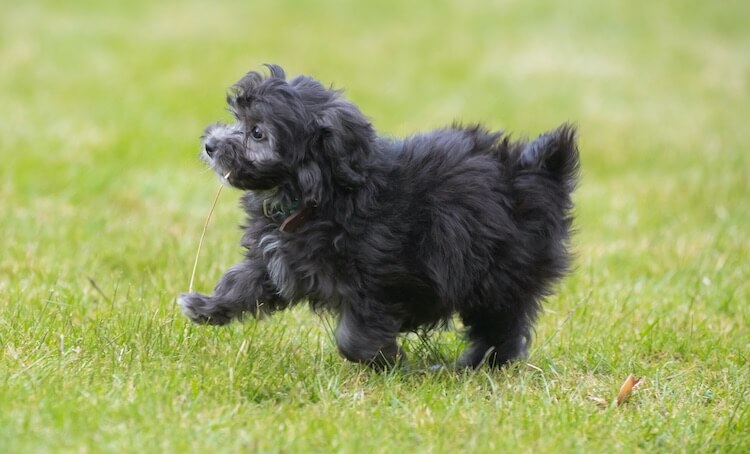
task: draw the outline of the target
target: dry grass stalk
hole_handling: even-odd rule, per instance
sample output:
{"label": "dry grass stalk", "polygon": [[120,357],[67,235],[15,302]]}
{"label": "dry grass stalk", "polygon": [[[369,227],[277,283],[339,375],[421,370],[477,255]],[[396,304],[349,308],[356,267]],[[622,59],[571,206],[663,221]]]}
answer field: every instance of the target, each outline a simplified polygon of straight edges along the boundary
{"label": "dry grass stalk", "polygon": [[[213,213],[220,195],[224,186],[222,183],[219,187],[211,208],[205,221],[202,233],[200,237],[199,242],[189,283],[189,292],[193,292],[193,286],[199,258],[200,253],[209,222]],[[224,177],[226,180],[232,172],[228,172]]]}

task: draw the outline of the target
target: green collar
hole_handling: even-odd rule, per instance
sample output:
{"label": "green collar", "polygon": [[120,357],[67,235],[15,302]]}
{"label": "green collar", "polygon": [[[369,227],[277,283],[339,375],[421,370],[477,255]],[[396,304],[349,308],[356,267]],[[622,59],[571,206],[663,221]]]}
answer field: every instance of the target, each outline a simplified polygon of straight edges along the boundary
{"label": "green collar", "polygon": [[297,200],[293,200],[289,205],[283,205],[272,198],[268,198],[263,201],[262,207],[264,216],[269,219],[276,221],[282,221],[298,210],[299,204]]}
{"label": "green collar", "polygon": [[270,198],[263,201],[263,213],[265,217],[275,222],[280,223],[279,230],[286,233],[293,233],[303,224],[316,208],[316,204],[307,204],[301,209],[299,209],[299,201],[293,200],[287,207]]}

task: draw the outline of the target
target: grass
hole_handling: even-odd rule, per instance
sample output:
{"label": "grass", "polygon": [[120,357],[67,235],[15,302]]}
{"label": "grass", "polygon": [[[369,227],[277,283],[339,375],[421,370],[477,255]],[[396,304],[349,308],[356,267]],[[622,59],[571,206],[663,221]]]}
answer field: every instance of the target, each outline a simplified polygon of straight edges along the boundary
{"label": "grass", "polygon": [[[4,452],[239,452],[431,452],[578,451],[747,452],[750,448],[750,242],[750,156],[750,7],[743,1],[572,2],[381,2],[365,5],[352,2],[115,2],[41,1],[6,3],[0,21],[0,346],[0,448]],[[215,329],[190,325],[174,306],[175,296],[187,288],[195,247],[218,183],[197,160],[198,137],[204,124],[226,117],[223,102],[226,86],[266,61],[280,63],[291,73],[307,73],[346,89],[381,131],[398,136],[460,120],[533,135],[569,119],[579,124],[584,176],[577,194],[577,270],[547,303],[529,360],[501,371],[451,372],[430,370],[431,363],[449,364],[463,347],[460,336],[451,331],[403,340],[414,362],[412,370],[377,374],[338,358],[329,324],[302,308],[265,320]],[[240,258],[236,190],[223,193],[208,232],[196,280],[196,290],[209,291],[224,269]],[[590,396],[612,399],[629,373],[645,377],[643,384],[622,407],[600,408]]]}

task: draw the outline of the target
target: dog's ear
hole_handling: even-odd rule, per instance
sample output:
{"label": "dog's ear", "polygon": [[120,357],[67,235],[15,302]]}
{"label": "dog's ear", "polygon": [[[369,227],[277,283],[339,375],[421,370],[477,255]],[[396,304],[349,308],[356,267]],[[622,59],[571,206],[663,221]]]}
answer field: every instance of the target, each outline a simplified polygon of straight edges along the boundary
{"label": "dog's ear", "polygon": [[[366,163],[375,139],[375,133],[369,121],[355,105],[340,97],[340,91],[323,87],[317,80],[304,76],[300,76],[290,81],[288,86],[293,89],[296,94],[286,106],[297,118],[296,124],[305,130],[297,136],[305,137],[305,141],[295,154],[291,167],[297,171],[297,183],[306,203],[322,203],[324,198],[332,195],[334,190],[350,190],[362,185],[366,179]],[[300,107],[292,110],[292,106]]]}
{"label": "dog's ear", "polygon": [[312,152],[323,156],[330,163],[333,182],[344,188],[356,188],[364,183],[366,176],[366,169],[363,167],[369,155],[375,138],[375,134],[370,123],[364,115],[352,104],[342,100],[337,100],[318,121],[315,144],[318,148]]}
{"label": "dog's ear", "polygon": [[297,167],[297,180],[301,193],[304,205],[317,205],[322,203],[324,194],[323,188],[325,176],[320,166],[314,161],[308,161]]}

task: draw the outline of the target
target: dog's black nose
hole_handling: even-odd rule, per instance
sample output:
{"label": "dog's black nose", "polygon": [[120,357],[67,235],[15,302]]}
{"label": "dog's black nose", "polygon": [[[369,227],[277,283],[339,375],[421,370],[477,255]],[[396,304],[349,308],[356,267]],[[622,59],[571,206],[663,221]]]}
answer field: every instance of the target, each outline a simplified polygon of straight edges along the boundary
{"label": "dog's black nose", "polygon": [[213,145],[209,143],[207,143],[204,145],[206,153],[210,157],[212,157],[216,150],[216,147]]}

